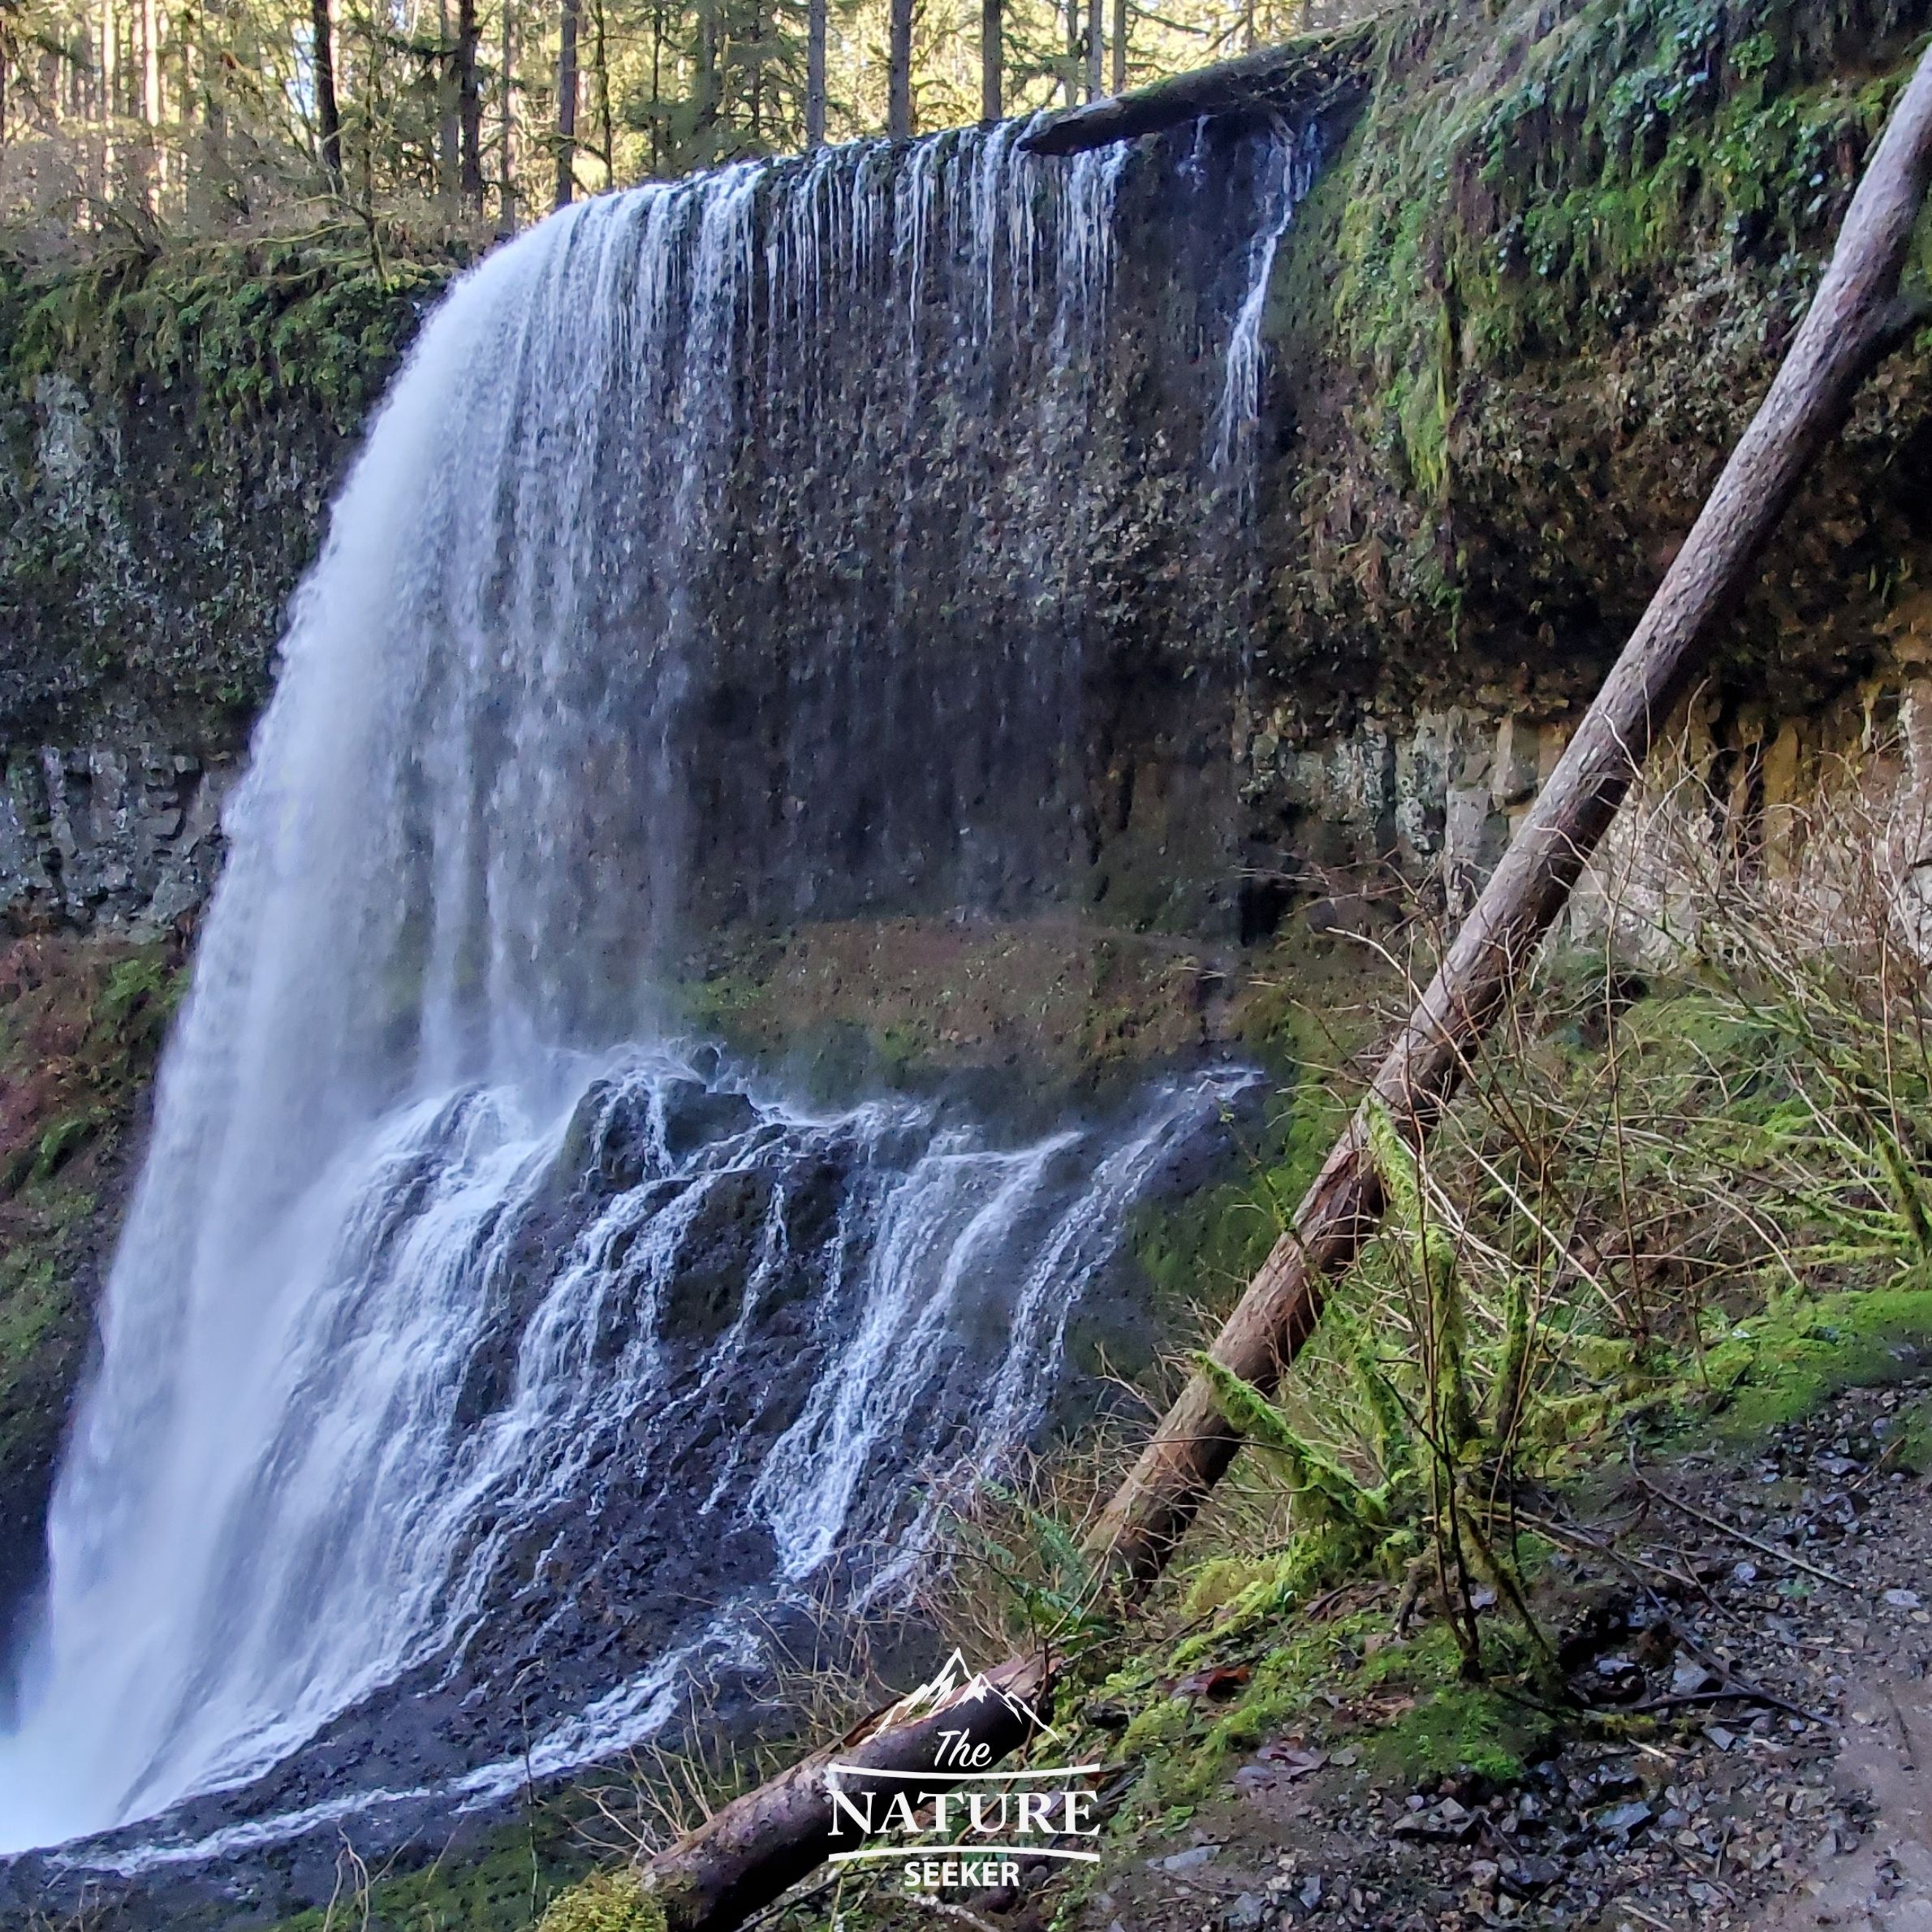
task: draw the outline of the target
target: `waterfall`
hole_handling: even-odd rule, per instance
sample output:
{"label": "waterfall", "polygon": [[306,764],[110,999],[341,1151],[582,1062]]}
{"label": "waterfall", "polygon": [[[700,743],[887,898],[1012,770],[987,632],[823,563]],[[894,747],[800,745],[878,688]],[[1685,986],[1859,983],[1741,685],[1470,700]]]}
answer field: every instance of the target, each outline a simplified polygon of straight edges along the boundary
{"label": "waterfall", "polygon": [[[518,1687],[542,1676],[534,1762],[552,1772],[631,1743],[665,1719],[677,1671],[710,1653],[746,1661],[768,1606],[836,1575],[860,1593],[890,1586],[947,1470],[999,1465],[1040,1427],[1072,1306],[1110,1258],[1126,1210],[1243,1082],[1234,1072],[1161,1080],[1126,1115],[1017,1145],[932,1100],[813,1106],[687,1037],[667,991],[690,947],[725,921],[779,922],[879,904],[992,914],[1051,902],[1085,855],[1085,671],[1099,632],[1092,535],[1123,504],[1126,412],[1153,409],[1134,485],[1223,502],[1215,451],[1255,409],[1261,288],[1301,177],[1230,140],[1231,212],[1184,250],[1149,230],[1171,170],[1164,149],[1041,162],[1019,153],[1012,127],[740,167],[581,204],[494,252],[439,304],[379,414],[290,615],[281,679],[227,819],[231,851],[161,1077],[153,1138],[101,1310],[101,1360],[79,1412],[51,1510],[50,1585],[15,1733],[0,1740],[0,1850],[93,1833],[257,1777],[326,1732],[362,1782],[317,1808],[291,1774],[287,1809],[308,1819],[386,1795],[398,1775],[472,1798],[504,1789]],[[1209,623],[1223,587],[1175,572],[1167,623]],[[395,1710],[414,1697],[438,1713],[384,1758]]]}

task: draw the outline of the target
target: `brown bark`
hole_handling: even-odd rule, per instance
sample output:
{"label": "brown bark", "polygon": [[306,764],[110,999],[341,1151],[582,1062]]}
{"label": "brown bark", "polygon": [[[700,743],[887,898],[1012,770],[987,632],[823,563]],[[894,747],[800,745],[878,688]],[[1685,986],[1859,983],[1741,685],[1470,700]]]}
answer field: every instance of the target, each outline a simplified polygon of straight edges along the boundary
{"label": "brown bark", "polygon": [[502,17],[499,183],[499,222],[503,233],[514,233],[518,222],[518,198],[516,187],[516,123],[515,72],[516,11],[515,0],[504,0]]}
{"label": "brown bark", "polygon": [[826,134],[826,69],[828,24],[828,0],[809,0],[807,31],[807,68],[804,110],[805,144],[811,149],[824,144]]}
{"label": "brown bark", "polygon": [[140,15],[142,63],[141,114],[144,124],[151,130],[159,127],[163,114],[160,49],[162,29],[156,0],[141,0]]}
{"label": "brown bark", "polygon": [[[835,1849],[826,1772],[834,1762],[884,1772],[933,1770],[943,1732],[990,1745],[996,1758],[1019,1747],[1039,1726],[1032,1714],[1050,1688],[1050,1667],[1044,1656],[1011,1660],[985,1676],[989,1690],[910,1722],[895,1722],[892,1710],[877,1714],[834,1745],[822,1749],[731,1804],[650,1862],[645,1875],[646,1886],[660,1898],[671,1929],[733,1927],[813,1869]],[[903,1779],[872,1779],[841,1772],[839,1788],[847,1792],[903,1791]]]}
{"label": "brown bark", "polygon": [[560,35],[557,74],[556,170],[554,207],[560,209],[569,205],[574,197],[579,84],[578,35],[581,0],[561,0]]}
{"label": "brown bark", "polygon": [[[1831,263],[1775,382],[1717,483],[1687,540],[1558,766],[1372,1082],[1372,1092],[1418,1142],[1441,1116],[1481,1039],[1524,972],[1645,760],[1655,734],[1690,684],[1813,458],[1843,425],[1859,384],[1910,318],[1898,297],[1902,266],[1932,169],[1932,51],[1927,52],[1900,102],[1847,216]],[[1278,1381],[1320,1318],[1323,1282],[1346,1266],[1379,1222],[1382,1191],[1359,1113],[1335,1145],[1285,1236],[1256,1277],[1213,1347],[1217,1360],[1264,1390]],[[662,1894],[670,1932],[727,1932],[810,1869],[827,1848],[822,1752],[737,1802],[651,1865],[645,1882]],[[1089,1543],[1131,1598],[1157,1575],[1239,1443],[1199,1375],[1168,1412]],[[927,1767],[936,1734],[886,1724],[872,1738],[899,1768]],[[1003,1666],[1016,1684],[1026,1663]]]}
{"label": "brown bark", "polygon": [[910,138],[914,131],[912,88],[912,46],[915,0],[889,0],[888,97],[887,136],[894,139]]}
{"label": "brown bark", "polygon": [[478,76],[479,27],[476,0],[458,0],[455,57],[460,195],[466,207],[474,212],[481,209],[485,191],[481,158],[481,102]]}
{"label": "brown bark", "polygon": [[1296,122],[1355,110],[1372,85],[1377,34],[1372,23],[1330,35],[1297,40],[1058,114],[1023,139],[1021,147],[1042,154],[1067,155],[1188,123],[1206,114],[1269,111]]}
{"label": "brown bark", "polygon": [[330,0],[311,0],[311,25],[320,157],[329,191],[339,198],[344,192],[340,117],[335,78],[334,25]]}
{"label": "brown bark", "polygon": [[611,92],[608,41],[608,10],[603,0],[592,0],[594,30],[593,74],[599,140],[597,150],[606,189],[615,186],[614,106]]}
{"label": "brown bark", "polygon": [[1102,95],[1104,85],[1104,0],[1088,0],[1085,32],[1085,98],[1089,103],[1097,101]]}
{"label": "brown bark", "polygon": [[1001,119],[1003,110],[1003,55],[1004,23],[1003,0],[981,0],[980,43],[981,74],[981,121],[988,125]]}
{"label": "brown bark", "polygon": [[446,204],[455,202],[459,192],[459,126],[456,44],[449,13],[449,0],[438,0],[438,50],[433,74],[438,112],[434,159],[437,194]]}
{"label": "brown bark", "polygon": [[717,130],[722,102],[718,71],[719,37],[718,9],[715,0],[700,0],[696,67],[694,137],[691,153],[679,164],[687,166],[708,165],[716,156]]}
{"label": "brown bark", "polygon": [[1132,0],[1112,0],[1111,93],[1116,97],[1126,93]]}

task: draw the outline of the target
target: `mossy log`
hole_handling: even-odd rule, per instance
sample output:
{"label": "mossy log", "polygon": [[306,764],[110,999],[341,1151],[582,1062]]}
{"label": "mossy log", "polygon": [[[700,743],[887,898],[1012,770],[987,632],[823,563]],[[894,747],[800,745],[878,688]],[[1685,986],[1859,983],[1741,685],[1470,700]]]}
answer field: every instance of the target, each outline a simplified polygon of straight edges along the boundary
{"label": "mossy log", "polygon": [[1378,39],[1373,24],[1363,24],[1336,33],[1307,36],[1057,114],[1021,138],[1024,151],[1054,156],[1071,155],[1191,123],[1206,116],[1237,113],[1272,113],[1298,125],[1352,113],[1365,100],[1372,84]]}
{"label": "mossy log", "polygon": [[[1214,1361],[1266,1395],[1274,1387],[1319,1321],[1326,1280],[1344,1270],[1379,1226],[1386,1199],[1371,1132],[1379,1109],[1417,1147],[1432,1131],[1646,759],[1655,737],[1696,678],[1811,462],[1842,428],[1865,376],[1922,314],[1900,298],[1902,271],[1932,171],[1932,51],[1926,52],[1901,97],[1848,211],[1830,266],[1775,381],[1594,702],[1294,1218],[1212,1347]],[[843,1745],[815,1754],[740,1800],[651,1863],[644,1882],[663,1905],[669,1932],[727,1932],[806,1874],[831,1850],[826,1770],[834,1760],[902,1770],[929,1769],[958,1710],[906,1723],[888,1711]],[[1208,1374],[1195,1374],[1096,1526],[1089,1550],[1131,1602],[1158,1573],[1240,1444]],[[1016,1658],[990,1675],[1007,1693],[977,1701],[973,1734],[1002,1752],[1021,1742],[1031,1727],[1021,1713],[1046,1687],[1044,1662]]]}

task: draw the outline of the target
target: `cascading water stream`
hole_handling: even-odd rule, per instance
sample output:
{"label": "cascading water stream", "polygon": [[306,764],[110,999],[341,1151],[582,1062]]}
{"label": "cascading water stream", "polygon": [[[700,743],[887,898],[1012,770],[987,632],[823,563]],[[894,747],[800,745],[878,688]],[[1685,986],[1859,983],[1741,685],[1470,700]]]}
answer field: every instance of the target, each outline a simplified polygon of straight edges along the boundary
{"label": "cascading water stream", "polygon": [[[687,948],[723,918],[776,921],[876,903],[1009,910],[1051,897],[1086,849],[1080,751],[1093,530],[1115,500],[1121,459],[1104,433],[1170,308],[1252,360],[1263,282],[1300,183],[1266,157],[1238,179],[1253,188],[1231,290],[1184,288],[1121,235],[1119,206],[1136,168],[1120,151],[1067,165],[1023,157],[1005,129],[859,147],[601,199],[505,246],[464,279],[429,320],[334,508],[323,556],[295,602],[282,678],[230,813],[230,855],[170,1048],[153,1137],[101,1312],[102,1349],[52,1513],[50,1585],[20,1722],[0,1741],[0,1851],[152,1818],[182,1798],[236,1785],[389,1698],[439,1699],[433,1744],[392,1755],[459,1799],[501,1791],[507,1728],[490,1719],[540,1665],[550,1714],[532,1751],[546,1772],[633,1741],[664,1719],[685,1662],[709,1651],[745,1660],[750,1607],[834,1570],[878,1591],[903,1572],[913,1477],[998,1463],[1037,1428],[1058,1366],[1068,1309],[1107,1261],[1125,1212],[1241,1077],[1204,1075],[1156,1086],[1128,1118],[1003,1143],[929,1102],[809,1107],[692,1043],[662,989]],[[1208,501],[1230,410],[1253,414],[1257,362],[1182,373],[1167,402],[1173,474]]]}

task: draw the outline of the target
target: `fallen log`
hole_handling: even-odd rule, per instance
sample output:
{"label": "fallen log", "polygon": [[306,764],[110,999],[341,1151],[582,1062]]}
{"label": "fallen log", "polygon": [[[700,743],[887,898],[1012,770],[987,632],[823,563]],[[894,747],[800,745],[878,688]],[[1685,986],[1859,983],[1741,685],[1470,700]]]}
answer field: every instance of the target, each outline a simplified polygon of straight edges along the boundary
{"label": "fallen log", "polygon": [[1378,37],[1371,22],[1333,33],[1307,36],[1061,113],[1024,135],[1018,144],[1024,151],[1052,156],[1070,155],[1188,124],[1206,116],[1237,113],[1273,113],[1298,125],[1353,112],[1371,88]]}
{"label": "fallen log", "polygon": [[[1755,563],[1812,460],[1842,426],[1861,382],[1906,329],[1924,317],[1899,293],[1910,235],[1932,173],[1932,50],[1926,54],[1902,96],[1850,207],[1826,275],[1776,377],[1661,585],[1540,796],[1371,1083],[1371,1093],[1418,1146],[1441,1117],[1488,1027],[1516,985],[1728,614],[1749,586]],[[642,1881],[663,1907],[668,1932],[729,1932],[830,1853],[824,1751],[740,1799],[651,1863]],[[1275,1385],[1319,1320],[1325,1281],[1346,1268],[1380,1222],[1382,1184],[1369,1148],[1365,1110],[1356,1115],[1211,1348],[1216,1361],[1265,1391]],[[1240,1443],[1198,1374],[1170,1410],[1097,1525],[1089,1546],[1132,1599],[1157,1576]],[[931,1768],[939,1729],[933,1719],[895,1724],[889,1712],[865,1736],[871,1762],[905,1770]],[[1007,1704],[982,1735],[1002,1750],[1021,1742],[1029,1727]],[[992,1675],[1011,1687],[1045,1684],[1044,1666],[1016,1659]]]}
{"label": "fallen log", "polygon": [[959,1744],[987,1746],[994,1760],[1016,1749],[1040,1724],[1037,1714],[1050,1691],[1051,1664],[1043,1654],[1009,1661],[965,1685],[959,1694],[925,1714],[905,1717],[897,1705],[869,1718],[837,1743],[813,1753],[727,1805],[652,1861],[644,1878],[670,1929],[735,1926],[810,1872],[834,1850],[830,1768],[838,1765],[837,1788],[844,1794],[891,1796],[906,1788],[902,1774],[934,1770],[942,1749],[960,1762]]}

